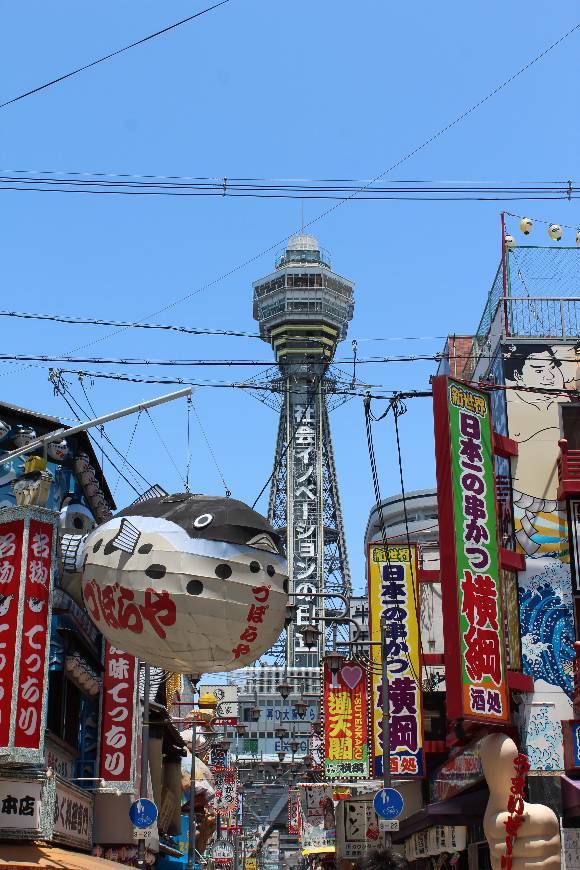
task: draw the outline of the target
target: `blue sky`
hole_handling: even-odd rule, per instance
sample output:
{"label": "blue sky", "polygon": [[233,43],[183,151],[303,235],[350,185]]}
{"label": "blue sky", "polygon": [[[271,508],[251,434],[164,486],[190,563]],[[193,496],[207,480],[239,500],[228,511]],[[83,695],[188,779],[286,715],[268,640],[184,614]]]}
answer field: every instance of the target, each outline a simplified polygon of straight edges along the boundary
{"label": "blue sky", "polygon": [[[0,111],[0,168],[125,172],[140,174],[284,178],[373,177],[482,97],[577,22],[577,3],[564,0],[554,7],[499,2],[391,4],[381,2],[233,0],[227,6],[94,69]],[[298,228],[300,202],[236,199],[91,196],[0,191],[2,308],[126,319],[142,319],[229,271]],[[441,340],[364,342],[363,338],[436,335],[473,330],[500,258],[499,203],[350,202],[316,225],[315,234],[331,253],[335,270],[356,281],[356,312],[340,357],[350,356],[350,338],[359,340],[359,355],[439,350]],[[502,181],[577,178],[579,134],[577,105],[579,40],[578,32],[489,102],[392,174],[391,179]],[[5,7],[0,42],[0,102],[202,8],[202,4],[137,2],[48,4],[35,1]],[[85,345],[87,354],[157,358],[250,358],[271,360],[271,348],[254,339],[179,336],[135,330],[110,337],[110,330],[2,320],[2,353],[68,352]],[[206,388],[196,392],[195,404],[233,495],[252,502],[271,472],[277,419],[270,409],[240,392]],[[358,585],[364,577],[362,538],[372,496],[361,401],[355,399],[333,413],[332,423],[353,578]],[[251,281],[272,270],[272,253],[158,316],[161,322],[252,331]],[[430,402],[415,399],[401,423],[407,489],[433,485],[434,469]],[[61,398],[53,396],[45,368],[0,364],[0,397],[24,406],[71,417]],[[150,479],[173,491],[183,486],[149,422],[141,419],[128,457]],[[85,385],[99,414],[164,392],[165,388],[98,381]],[[430,363],[367,366],[361,375],[373,383],[400,389],[427,387]],[[186,453],[186,410],[183,402],[152,412],[178,467],[183,473]],[[192,490],[219,494],[224,490],[195,419],[192,423]],[[375,438],[384,496],[398,490],[391,421],[377,427]],[[577,203],[505,203],[506,210],[573,225],[579,222]],[[189,373],[226,381],[250,376],[248,370],[206,369]],[[108,432],[122,450],[128,445],[134,420],[110,425]],[[306,222],[325,210],[325,203],[305,202]],[[115,493],[121,507],[133,498],[122,480]],[[536,238],[544,242],[545,230],[537,226]],[[85,401],[76,382],[72,391]]]}

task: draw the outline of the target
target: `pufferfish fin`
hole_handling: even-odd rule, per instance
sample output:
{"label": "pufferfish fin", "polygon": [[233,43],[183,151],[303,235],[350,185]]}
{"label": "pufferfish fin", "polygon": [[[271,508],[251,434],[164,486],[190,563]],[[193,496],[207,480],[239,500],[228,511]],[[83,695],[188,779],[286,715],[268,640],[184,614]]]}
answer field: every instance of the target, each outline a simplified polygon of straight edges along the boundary
{"label": "pufferfish fin", "polygon": [[246,542],[246,545],[255,548],[271,552],[276,554],[278,553],[278,549],[270,536],[266,533],[261,533]]}
{"label": "pufferfish fin", "polygon": [[140,532],[128,519],[122,518],[119,531],[111,543],[114,549],[123,551],[131,555],[134,553],[140,537]]}

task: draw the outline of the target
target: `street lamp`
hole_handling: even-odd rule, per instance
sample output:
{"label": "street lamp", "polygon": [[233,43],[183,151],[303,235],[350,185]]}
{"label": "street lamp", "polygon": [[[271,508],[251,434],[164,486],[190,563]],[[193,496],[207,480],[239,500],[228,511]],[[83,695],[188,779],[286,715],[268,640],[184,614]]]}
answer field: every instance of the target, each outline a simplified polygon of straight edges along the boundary
{"label": "street lamp", "polygon": [[314,758],[312,755],[308,754],[303,757],[303,764],[304,764],[306,768],[312,768],[314,765]]}
{"label": "street lamp", "polygon": [[315,719],[310,722],[310,724],[313,732],[318,733],[320,732],[322,727],[322,723],[320,719]]}
{"label": "street lamp", "polygon": [[293,755],[296,753],[299,747],[299,742],[295,736],[293,735],[291,740],[289,742],[289,747]]}
{"label": "street lamp", "polygon": [[306,702],[303,698],[299,698],[293,705],[296,712],[300,719],[304,719],[306,712],[308,708],[308,704]]}
{"label": "street lamp", "polygon": [[236,724],[235,728],[238,736],[242,737],[246,735],[248,731],[247,725],[241,722]]}
{"label": "street lamp", "polygon": [[249,713],[251,721],[258,722],[260,718],[261,712],[260,707],[256,705],[249,709]]}
{"label": "street lamp", "polygon": [[307,648],[311,649],[316,646],[321,633],[319,629],[313,624],[305,626],[299,630],[303,637],[304,643]]}
{"label": "street lamp", "polygon": [[330,670],[333,675],[336,675],[341,669],[346,659],[344,655],[333,649],[325,658]]}
{"label": "street lamp", "polygon": [[284,761],[286,754],[284,751],[280,751],[277,753],[280,764],[281,763]]}
{"label": "street lamp", "polygon": [[284,727],[280,726],[275,729],[275,737],[279,739],[285,739],[289,734],[289,730]]}
{"label": "street lamp", "polygon": [[293,686],[286,680],[284,680],[276,686],[277,690],[281,696],[283,700],[287,699],[293,690]]}

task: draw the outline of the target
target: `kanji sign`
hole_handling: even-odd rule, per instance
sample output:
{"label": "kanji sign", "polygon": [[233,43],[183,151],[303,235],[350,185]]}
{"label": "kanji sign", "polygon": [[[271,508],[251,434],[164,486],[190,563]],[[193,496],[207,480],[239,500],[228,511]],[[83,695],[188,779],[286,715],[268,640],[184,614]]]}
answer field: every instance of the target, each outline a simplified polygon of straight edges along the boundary
{"label": "kanji sign", "polygon": [[509,710],[506,675],[503,610],[501,596],[494,474],[493,441],[489,395],[445,376],[433,380],[443,612],[446,627],[445,646],[447,713],[449,720],[464,718],[488,722],[509,722]]}
{"label": "kanji sign", "polygon": [[57,524],[59,514],[35,507],[0,508],[0,747],[4,760],[15,762],[42,763],[44,759],[44,743],[49,633]]}
{"label": "kanji sign", "polygon": [[346,661],[337,675],[333,675],[327,663],[323,664],[324,708],[324,770],[326,778],[338,778],[355,779],[369,777],[369,753],[367,727],[367,691],[366,672],[358,663]]}
{"label": "kanji sign", "polygon": [[69,784],[57,782],[56,790],[53,829],[53,836],[55,840],[89,849],[93,846],[93,796],[89,793]]}
{"label": "kanji sign", "polygon": [[299,835],[300,821],[300,801],[299,790],[296,788],[290,788],[288,794],[288,834],[295,835]]}
{"label": "kanji sign", "polygon": [[221,817],[225,817],[231,812],[235,812],[238,807],[238,787],[237,774],[235,768],[225,768],[220,771],[215,773],[215,789],[214,806],[216,811]]}
{"label": "kanji sign", "polygon": [[136,695],[138,686],[137,673],[137,662],[135,658],[126,654],[106,641],[105,648],[102,701],[99,776],[106,782],[114,782],[116,788],[125,791],[133,791],[135,778],[136,723],[135,718],[137,710]]}
{"label": "kanji sign", "polygon": [[389,678],[390,721],[390,769],[393,776],[411,777],[424,775],[419,646],[419,630],[417,610],[416,547],[391,546],[387,547],[372,542],[369,547],[369,561],[368,570],[371,641],[376,642],[371,648],[371,656],[374,666],[372,682],[373,736],[374,773],[378,777],[382,776],[383,731],[382,714],[381,642],[381,622],[385,621],[387,629],[386,655]]}

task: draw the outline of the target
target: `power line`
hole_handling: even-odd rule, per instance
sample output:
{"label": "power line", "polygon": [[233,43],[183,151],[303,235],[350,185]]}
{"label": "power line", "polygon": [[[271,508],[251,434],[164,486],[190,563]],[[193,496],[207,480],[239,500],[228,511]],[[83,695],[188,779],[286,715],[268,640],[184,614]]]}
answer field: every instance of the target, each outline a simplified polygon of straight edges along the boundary
{"label": "power line", "polygon": [[134,42],[97,59],[21,94],[6,101],[0,104],[0,110],[27,97],[35,94],[76,75],[140,45],[169,32],[213,10],[230,2],[230,0],[219,0],[221,1],[196,13],[172,24]]}
{"label": "power line", "polygon": [[237,182],[227,179],[212,181],[173,182],[147,181],[143,179],[126,181],[121,175],[118,180],[95,178],[20,177],[5,175],[0,177],[0,190],[71,193],[131,196],[188,196],[241,197],[274,199],[329,200],[342,201],[354,197],[359,201],[495,201],[558,200],[577,199],[572,181],[564,181],[555,186],[471,185],[442,185],[435,182],[426,186],[412,183],[377,187],[371,182],[345,186],[264,182],[253,183]]}
{"label": "power line", "polygon": [[40,321],[46,321],[74,325],[111,326],[127,328],[149,329],[176,332],[193,335],[226,336],[260,338],[260,334],[245,331],[190,327],[181,325],[120,321],[79,316],[69,316],[57,314],[36,313],[1,310],[0,317]]}
{"label": "power line", "polygon": [[[302,227],[302,231],[313,226],[360,193],[392,172],[454,127],[505,88],[579,29],[580,22],[542,51],[476,103],[471,106],[412,150],[376,176],[366,185],[361,186],[348,197],[337,202]],[[141,320],[149,319],[171,309],[204,291],[219,284],[238,272],[279,248],[288,240],[289,236],[279,240],[213,279],[155,311],[144,316]],[[123,329],[107,334],[73,350],[75,352],[112,337]]]}

